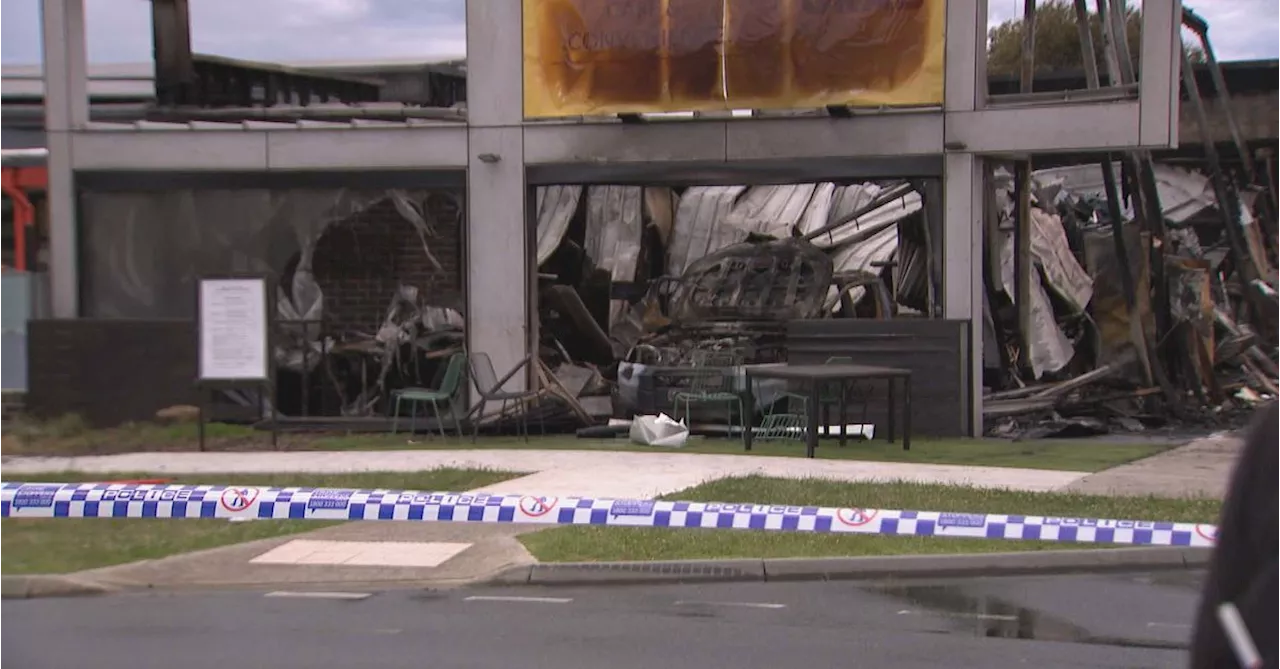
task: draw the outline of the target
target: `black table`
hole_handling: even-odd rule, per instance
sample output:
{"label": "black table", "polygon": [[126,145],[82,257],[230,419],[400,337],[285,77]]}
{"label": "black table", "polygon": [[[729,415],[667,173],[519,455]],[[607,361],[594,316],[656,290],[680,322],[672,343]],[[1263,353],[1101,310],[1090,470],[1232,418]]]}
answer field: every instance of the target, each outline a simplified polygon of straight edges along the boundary
{"label": "black table", "polygon": [[[807,386],[808,400],[807,404],[806,455],[813,459],[818,442],[820,388],[827,384],[839,383],[844,397],[844,386],[853,380],[884,379],[888,381],[887,440],[892,444],[895,440],[895,415],[898,408],[895,399],[895,387],[900,379],[904,388],[903,425],[903,450],[909,450],[911,430],[911,371],[907,369],[849,364],[811,364],[795,365],[786,364],[745,368],[744,409],[746,413],[744,420],[744,444],[747,451],[752,449],[755,414],[754,387],[753,379],[770,379],[802,382]],[[840,415],[840,432],[842,445],[845,437],[845,403],[842,399]]]}

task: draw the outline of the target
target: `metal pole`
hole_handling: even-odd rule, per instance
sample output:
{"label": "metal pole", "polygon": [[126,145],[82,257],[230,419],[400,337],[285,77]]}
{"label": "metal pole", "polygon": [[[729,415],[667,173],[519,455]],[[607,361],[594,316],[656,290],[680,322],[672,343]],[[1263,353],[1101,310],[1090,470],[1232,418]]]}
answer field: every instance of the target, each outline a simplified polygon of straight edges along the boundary
{"label": "metal pole", "polygon": [[1022,45],[1020,81],[1020,93],[1029,93],[1033,90],[1035,42],[1035,26],[1036,0],[1024,0],[1024,15],[1022,27]]}
{"label": "metal pole", "polygon": [[[1031,330],[1031,278],[1032,274],[1030,197],[1031,193],[1031,160],[1025,159],[1016,162],[1014,171],[1016,203],[1014,242],[1015,305],[1017,309],[1020,344],[1020,364],[1026,368],[1030,368]],[[1022,48],[1020,93],[1029,93],[1033,91],[1035,39],[1036,0],[1024,0],[1024,14],[1022,28]]]}

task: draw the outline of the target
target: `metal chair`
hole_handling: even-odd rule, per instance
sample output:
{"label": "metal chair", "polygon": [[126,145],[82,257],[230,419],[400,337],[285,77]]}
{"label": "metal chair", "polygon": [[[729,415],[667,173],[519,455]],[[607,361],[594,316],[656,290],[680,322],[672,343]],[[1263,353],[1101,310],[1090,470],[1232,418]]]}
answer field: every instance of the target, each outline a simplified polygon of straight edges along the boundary
{"label": "metal chair", "polygon": [[[819,389],[818,406],[816,410],[820,411],[820,424],[825,432],[831,425],[831,408],[845,406],[852,398],[862,405],[862,424],[866,424],[870,391],[856,382],[846,384],[835,390],[828,384]],[[808,395],[789,392],[783,396],[786,400],[801,403],[801,417],[809,415]],[[831,356],[823,364],[854,364],[853,358],[846,356]],[[786,422],[785,427],[790,428],[795,422],[789,417],[794,414],[784,414],[788,419],[778,418],[774,422]],[[842,446],[846,436],[846,424],[839,427]]]}
{"label": "metal chair", "polygon": [[439,403],[446,403],[450,413],[453,417],[458,436],[462,436],[461,424],[453,402],[463,376],[466,359],[464,355],[458,353],[450,356],[445,366],[443,376],[435,388],[405,388],[393,391],[392,395],[394,399],[393,434],[397,433],[401,406],[402,402],[408,402],[411,410],[410,433],[416,432],[416,403],[421,402],[430,403],[434,411],[438,429],[441,436],[446,436],[444,425],[439,409]]}
{"label": "metal chair", "polygon": [[[830,426],[831,412],[832,406],[845,407],[851,398],[862,404],[862,415],[861,424],[866,424],[870,391],[854,381],[854,383],[843,383],[839,389],[833,390],[829,385],[820,390],[819,401],[824,427]],[[824,364],[854,364],[854,360],[848,356],[832,356],[827,359]],[[840,434],[842,446],[846,436],[846,421],[841,420]]]}
{"label": "metal chair", "polygon": [[[744,423],[745,413],[741,395],[733,390],[733,380],[730,371],[736,363],[735,356],[701,352],[695,355],[689,390],[677,392],[673,399],[674,416],[678,421],[681,415],[680,408],[683,403],[686,418],[692,425],[691,408],[696,404],[725,405],[729,427],[728,438],[734,438],[733,428],[747,429]],[[737,409],[736,422],[733,409],[736,404]]]}
{"label": "metal chair", "polygon": [[[491,401],[499,401],[503,404],[497,416],[502,416],[506,411],[508,403],[515,403],[519,408],[519,426],[526,442],[529,440],[527,406],[530,401],[538,398],[541,393],[537,390],[503,390],[504,386],[522,368],[533,370],[532,357],[526,356],[501,378],[497,377],[490,357],[484,352],[470,352],[468,355],[472,376],[481,399],[467,415],[476,414],[473,423],[473,443],[477,440],[479,424],[483,418],[485,405]],[[545,434],[545,424],[539,413],[540,430]]]}

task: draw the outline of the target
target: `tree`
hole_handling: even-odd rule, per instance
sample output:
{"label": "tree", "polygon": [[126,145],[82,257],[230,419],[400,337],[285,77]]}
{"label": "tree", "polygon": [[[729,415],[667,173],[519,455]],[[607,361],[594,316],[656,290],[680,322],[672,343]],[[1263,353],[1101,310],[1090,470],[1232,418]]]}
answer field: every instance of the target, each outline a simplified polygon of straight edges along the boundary
{"label": "tree", "polygon": [[[1082,46],[1080,42],[1073,1],[1069,0],[1050,0],[1037,6],[1035,17],[1035,47],[1034,62],[1036,73],[1083,69]],[[1021,69],[1023,20],[1011,19],[989,30],[987,71],[993,75],[1017,75]],[[1130,5],[1125,7],[1126,38],[1136,66],[1140,51],[1141,20],[1139,11]],[[1089,24],[1100,72],[1106,73],[1100,17],[1096,13],[1089,12]],[[1204,62],[1204,54],[1200,47],[1188,45],[1191,62]]]}

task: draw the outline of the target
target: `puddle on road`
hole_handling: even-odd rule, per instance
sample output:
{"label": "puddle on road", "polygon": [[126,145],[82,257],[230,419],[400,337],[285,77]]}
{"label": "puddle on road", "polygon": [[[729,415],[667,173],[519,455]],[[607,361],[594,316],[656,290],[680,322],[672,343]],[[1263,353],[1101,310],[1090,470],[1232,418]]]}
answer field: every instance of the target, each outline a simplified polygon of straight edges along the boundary
{"label": "puddle on road", "polygon": [[1059,618],[994,597],[968,594],[960,587],[952,585],[885,585],[871,588],[873,592],[902,599],[923,609],[920,614],[944,617],[965,624],[972,625],[973,634],[980,637],[1035,640],[1113,646],[1182,650],[1188,647],[1185,643],[1177,643],[1151,639],[1131,639],[1097,635],[1084,628]]}

